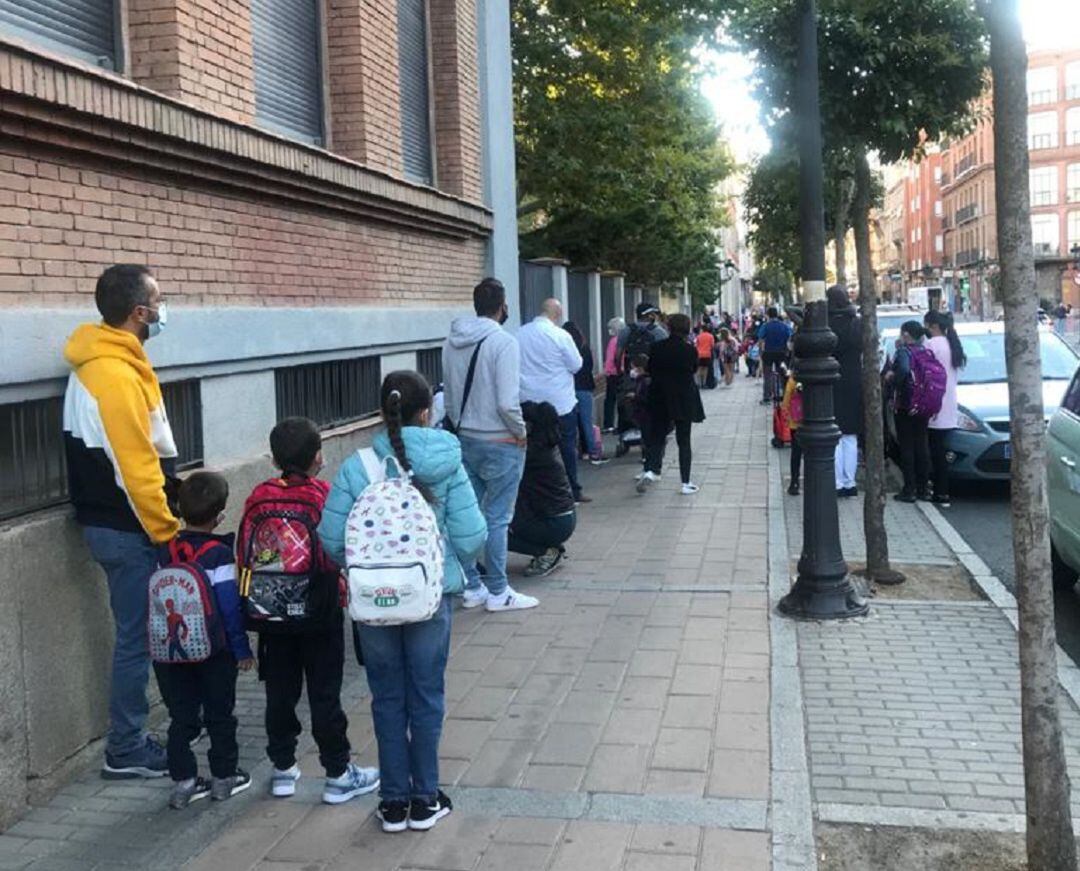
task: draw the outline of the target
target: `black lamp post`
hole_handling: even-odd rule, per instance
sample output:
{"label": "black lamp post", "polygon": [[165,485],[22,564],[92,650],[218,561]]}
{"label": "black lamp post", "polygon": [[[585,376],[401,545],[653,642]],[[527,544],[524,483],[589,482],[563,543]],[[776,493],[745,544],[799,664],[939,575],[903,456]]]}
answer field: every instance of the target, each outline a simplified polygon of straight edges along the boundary
{"label": "black lamp post", "polygon": [[803,547],[796,582],[778,606],[784,615],[806,619],[836,619],[864,615],[870,608],[852,586],[840,544],[837,498],[835,488],[834,453],[841,434],[834,419],[833,385],[839,378],[839,363],[831,356],[838,340],[829,327],[826,298],[822,144],[819,98],[816,0],[802,0],[799,25],[797,78],[795,96],[800,158],[800,226],[805,315],[795,342],[795,373],[803,388],[804,421],[798,433],[804,453]]}

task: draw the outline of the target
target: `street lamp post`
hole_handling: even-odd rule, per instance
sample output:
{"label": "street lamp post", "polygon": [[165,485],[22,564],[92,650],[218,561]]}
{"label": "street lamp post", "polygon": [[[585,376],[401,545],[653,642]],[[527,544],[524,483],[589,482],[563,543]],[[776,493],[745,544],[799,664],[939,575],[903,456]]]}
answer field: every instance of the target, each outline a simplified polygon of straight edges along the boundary
{"label": "street lamp post", "polygon": [[854,590],[840,546],[837,497],[835,487],[834,456],[840,433],[834,419],[833,384],[839,380],[839,363],[831,356],[838,340],[829,327],[825,287],[825,247],[821,121],[819,101],[816,0],[801,0],[798,43],[798,69],[795,94],[800,160],[800,225],[804,304],[804,319],[795,341],[795,373],[803,388],[804,420],[798,434],[804,453],[803,545],[795,585],[779,604],[779,611],[788,616],[807,619],[835,619],[863,615],[870,607]]}
{"label": "street lamp post", "polygon": [[[719,264],[720,288],[720,292],[717,302],[717,315],[725,311],[732,315],[732,310],[730,306],[730,300],[725,301],[724,292],[725,286],[730,284],[738,273],[738,269],[731,259],[727,259],[721,264]],[[737,316],[736,312],[733,316]]]}

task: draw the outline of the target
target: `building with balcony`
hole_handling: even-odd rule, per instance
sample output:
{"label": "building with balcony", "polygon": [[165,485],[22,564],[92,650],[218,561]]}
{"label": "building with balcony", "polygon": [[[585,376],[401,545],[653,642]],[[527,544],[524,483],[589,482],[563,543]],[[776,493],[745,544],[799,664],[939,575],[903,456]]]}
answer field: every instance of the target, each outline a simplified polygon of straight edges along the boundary
{"label": "building with balcony", "polygon": [[944,208],[942,193],[945,172],[942,151],[935,145],[926,146],[925,153],[919,161],[906,164],[904,238],[906,255],[903,267],[908,287],[941,283],[944,264]]}
{"label": "building with balcony", "polygon": [[381,374],[410,367],[440,381],[440,346],[453,316],[471,310],[471,288],[487,272],[502,278],[516,310],[518,277],[509,0],[23,0],[0,3],[0,334],[0,595],[10,606],[0,614],[0,637],[22,641],[0,647],[4,710],[0,720],[0,827],[63,772],[105,728],[112,623],[105,588],[67,508],[61,425],[65,337],[81,321],[94,320],[93,288],[102,268],[117,262],[145,263],[153,269],[172,312],[167,331],[146,347],[162,381],[183,467],[214,466],[234,482],[230,528],[252,482],[270,474],[266,436],[279,417],[304,414],[322,426],[328,468],[365,441],[376,421]]}

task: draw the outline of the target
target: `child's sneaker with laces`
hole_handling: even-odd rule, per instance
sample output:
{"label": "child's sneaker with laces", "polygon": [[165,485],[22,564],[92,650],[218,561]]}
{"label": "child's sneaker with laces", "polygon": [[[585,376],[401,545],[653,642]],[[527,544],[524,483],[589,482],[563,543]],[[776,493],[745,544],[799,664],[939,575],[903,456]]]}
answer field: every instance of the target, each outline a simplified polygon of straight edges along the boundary
{"label": "child's sneaker with laces", "polygon": [[489,596],[486,602],[485,607],[488,612],[495,612],[530,609],[538,606],[539,602],[536,598],[519,593],[507,586],[503,593],[496,596]]}
{"label": "child's sneaker with laces", "polygon": [[376,811],[376,817],[381,821],[383,832],[394,833],[405,831],[408,827],[410,804],[406,801],[381,801]]}
{"label": "child's sneaker with laces", "polygon": [[471,609],[483,605],[487,602],[489,595],[487,588],[482,585],[475,589],[466,589],[463,594],[463,599],[462,604],[465,609]]}
{"label": "child's sneaker with laces", "polygon": [[337,804],[346,802],[357,796],[368,794],[378,789],[380,782],[379,771],[375,768],[362,768],[354,763],[350,762],[344,773],[337,777],[327,777],[324,785],[323,802],[330,804]]}
{"label": "child's sneaker with laces", "polygon": [[211,798],[216,801],[223,801],[235,795],[248,789],[251,785],[251,777],[244,769],[237,768],[233,775],[223,778],[214,777],[211,781]]}
{"label": "child's sneaker with laces", "polygon": [[169,798],[169,807],[173,809],[183,809],[193,802],[208,797],[211,793],[211,784],[205,778],[197,777],[188,780],[175,782]]}
{"label": "child's sneaker with laces", "polygon": [[452,802],[440,789],[432,802],[415,799],[411,801],[409,812],[408,827],[416,831],[426,831],[434,827],[438,821],[451,813],[452,809]]}
{"label": "child's sneaker with laces", "polygon": [[282,770],[274,768],[271,778],[271,795],[277,797],[288,797],[294,795],[296,791],[296,784],[301,776],[301,769],[295,764],[288,769]]}

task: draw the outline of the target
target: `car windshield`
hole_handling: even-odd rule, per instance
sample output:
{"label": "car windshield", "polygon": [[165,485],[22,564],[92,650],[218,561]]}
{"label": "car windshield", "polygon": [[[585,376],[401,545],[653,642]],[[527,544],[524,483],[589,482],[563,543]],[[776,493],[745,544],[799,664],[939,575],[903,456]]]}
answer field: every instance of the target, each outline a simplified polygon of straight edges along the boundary
{"label": "car windshield", "polygon": [[879,312],[877,316],[879,334],[883,333],[885,330],[894,329],[898,330],[905,322],[913,320],[921,322],[921,317],[918,312],[912,311],[904,312],[891,312],[885,313]]}
{"label": "car windshield", "polygon": [[[967,364],[959,373],[958,382],[962,384],[977,384],[1007,381],[1004,345],[1004,335],[1000,333],[974,335],[961,335],[960,339],[967,358]],[[1057,336],[1043,333],[1040,337],[1040,346],[1043,380],[1069,380],[1074,376],[1078,362],[1077,355]]]}

